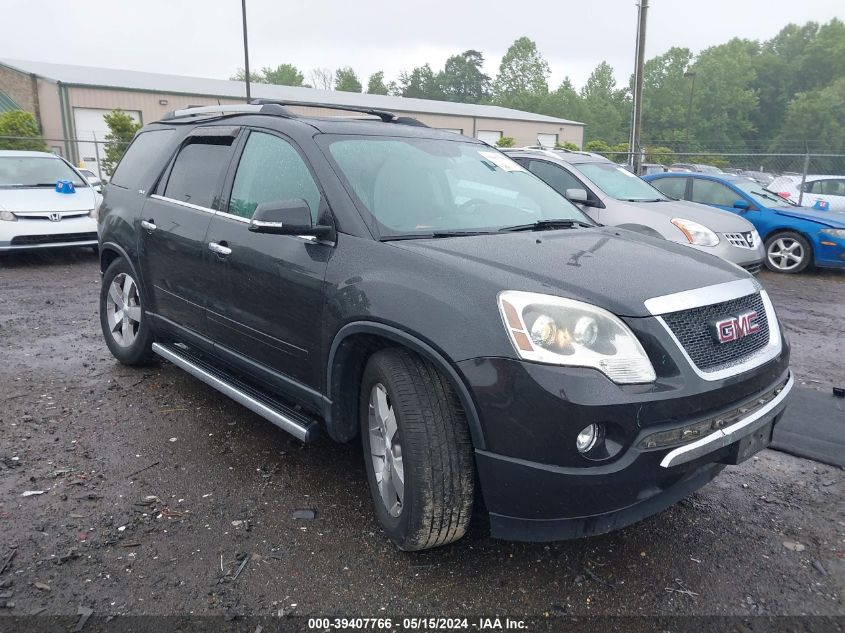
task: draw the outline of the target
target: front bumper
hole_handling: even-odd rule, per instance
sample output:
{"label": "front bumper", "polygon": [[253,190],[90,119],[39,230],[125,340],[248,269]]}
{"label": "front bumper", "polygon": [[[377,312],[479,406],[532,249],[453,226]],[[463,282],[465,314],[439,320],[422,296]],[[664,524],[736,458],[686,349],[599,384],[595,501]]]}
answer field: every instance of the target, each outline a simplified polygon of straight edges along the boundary
{"label": "front bumper", "polygon": [[20,215],[16,222],[0,221],[0,251],[25,251],[42,249],[84,246],[94,246],[98,245],[97,236],[97,221],[85,215],[73,217],[66,217],[56,222],[44,219],[30,219]]}
{"label": "front bumper", "polygon": [[[658,380],[654,385],[617,386],[593,370],[546,366],[506,359],[476,359],[459,364],[473,391],[485,433],[486,449],[476,451],[476,463],[482,494],[490,515],[492,536],[513,540],[548,541],[599,534],[623,527],[666,508],[712,480],[729,463],[749,457],[737,454],[737,442],[756,433],[770,432],[770,426],[779,423],[793,383],[788,368],[788,348],[785,344],[781,356],[745,374],[705,385],[691,377]],[[616,438],[623,447],[611,458],[591,462],[573,450],[576,433],[590,423],[601,423],[617,429]],[[709,420],[724,420],[724,426],[692,443],[647,449],[644,439],[653,433]]]}

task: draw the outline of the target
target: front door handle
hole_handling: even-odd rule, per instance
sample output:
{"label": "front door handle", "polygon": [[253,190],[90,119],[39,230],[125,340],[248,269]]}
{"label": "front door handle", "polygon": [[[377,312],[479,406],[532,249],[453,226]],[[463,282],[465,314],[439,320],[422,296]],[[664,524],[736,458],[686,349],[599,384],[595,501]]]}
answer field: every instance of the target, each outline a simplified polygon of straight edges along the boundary
{"label": "front door handle", "polygon": [[157,229],[157,227],[153,221],[142,220],[140,224],[142,228],[147,230],[149,231],[153,231]]}
{"label": "front door handle", "polygon": [[225,245],[225,243],[208,242],[208,249],[220,256],[227,256],[232,253],[232,249]]}

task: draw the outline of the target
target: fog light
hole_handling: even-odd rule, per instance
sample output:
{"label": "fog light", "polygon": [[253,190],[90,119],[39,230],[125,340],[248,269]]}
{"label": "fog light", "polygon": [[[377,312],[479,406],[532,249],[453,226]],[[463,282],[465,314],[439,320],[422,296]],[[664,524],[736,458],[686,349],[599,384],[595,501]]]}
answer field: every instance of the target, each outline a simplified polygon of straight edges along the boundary
{"label": "fog light", "polygon": [[576,439],[576,446],[578,451],[583,454],[588,452],[595,447],[599,436],[599,428],[597,424],[591,424],[581,430]]}

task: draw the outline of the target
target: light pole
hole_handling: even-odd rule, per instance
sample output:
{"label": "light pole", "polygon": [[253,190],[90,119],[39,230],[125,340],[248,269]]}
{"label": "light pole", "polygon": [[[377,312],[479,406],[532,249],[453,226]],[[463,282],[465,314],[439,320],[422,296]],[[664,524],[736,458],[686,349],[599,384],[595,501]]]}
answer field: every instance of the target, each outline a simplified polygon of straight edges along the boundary
{"label": "light pole", "polygon": [[640,0],[638,7],[638,18],[636,48],[635,75],[632,110],[632,124],[630,148],[631,154],[631,165],[635,174],[639,175],[641,171],[642,156],[639,149],[642,112],[642,99],[643,77],[646,31],[646,22],[648,7],[648,0]]}
{"label": "light pole", "polygon": [[248,103],[251,99],[250,88],[250,74],[249,63],[248,44],[247,25],[246,4],[246,0],[241,0],[242,8],[242,23],[243,31],[244,53],[245,85],[246,83],[246,99]]}
{"label": "light pole", "polygon": [[693,102],[695,83],[696,73],[693,71],[686,71],[683,76],[691,79],[691,84],[689,96],[688,108],[686,126],[686,151],[690,153],[691,114]]}

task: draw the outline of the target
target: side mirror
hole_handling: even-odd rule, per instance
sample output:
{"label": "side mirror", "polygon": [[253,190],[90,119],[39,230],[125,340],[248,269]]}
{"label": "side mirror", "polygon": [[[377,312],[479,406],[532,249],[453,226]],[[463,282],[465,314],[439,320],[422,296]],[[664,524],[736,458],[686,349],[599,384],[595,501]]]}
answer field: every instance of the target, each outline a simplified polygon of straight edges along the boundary
{"label": "side mirror", "polygon": [[565,197],[570,201],[576,203],[588,203],[588,195],[586,189],[575,188],[571,188],[565,190]]}
{"label": "side mirror", "polygon": [[748,201],[740,199],[733,202],[733,208],[737,209],[741,211],[747,211],[750,209],[750,205]]}
{"label": "side mirror", "polygon": [[333,227],[329,226],[313,225],[310,208],[306,200],[296,198],[292,199],[266,202],[258,205],[249,224],[248,229],[253,232],[283,235],[294,235],[298,236],[311,235],[318,237],[323,237],[332,233]]}

